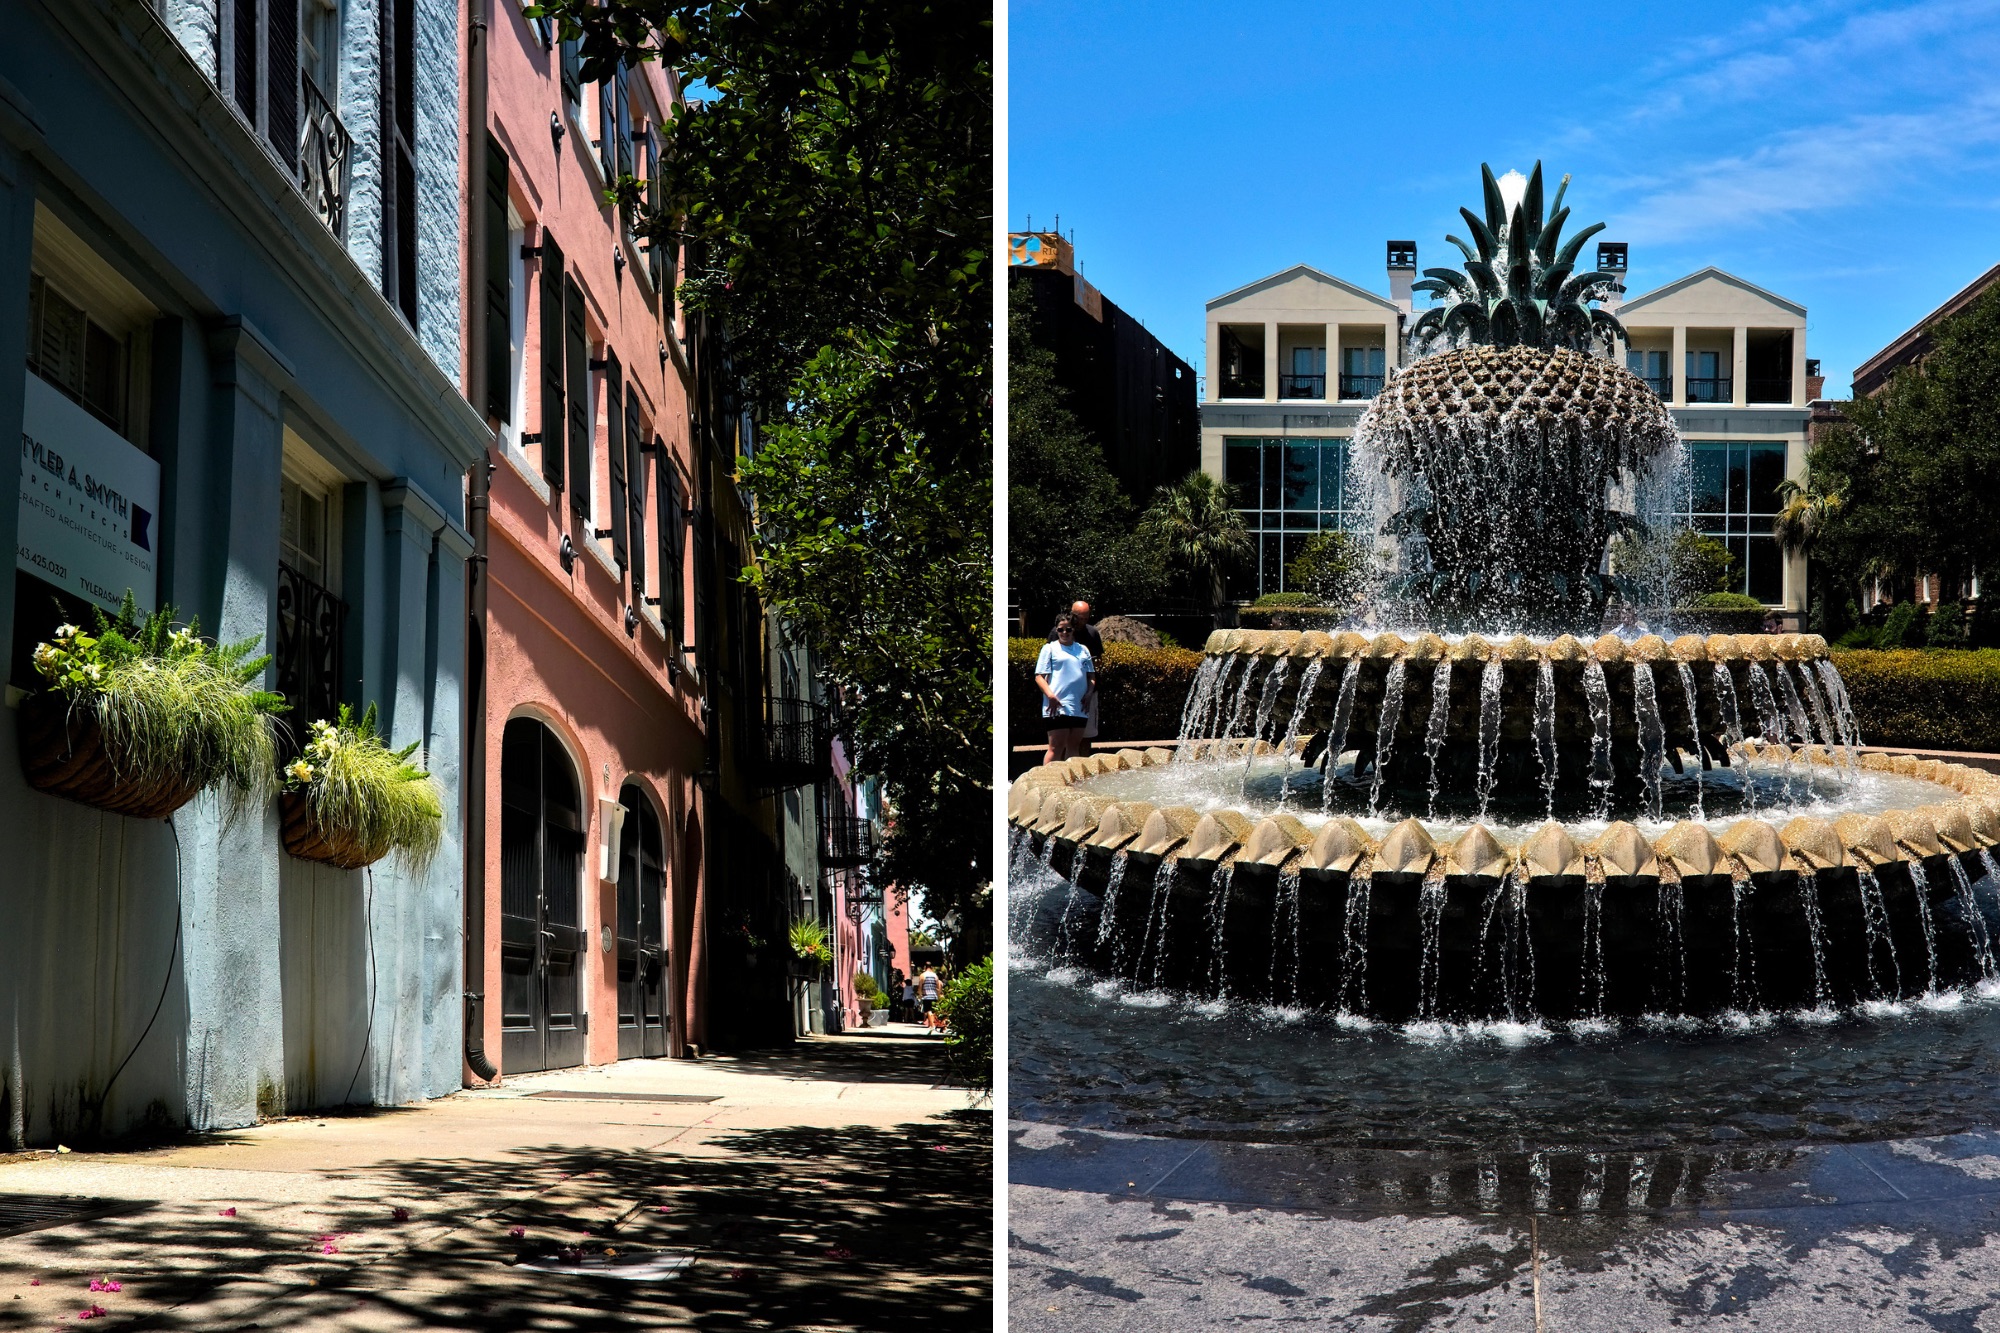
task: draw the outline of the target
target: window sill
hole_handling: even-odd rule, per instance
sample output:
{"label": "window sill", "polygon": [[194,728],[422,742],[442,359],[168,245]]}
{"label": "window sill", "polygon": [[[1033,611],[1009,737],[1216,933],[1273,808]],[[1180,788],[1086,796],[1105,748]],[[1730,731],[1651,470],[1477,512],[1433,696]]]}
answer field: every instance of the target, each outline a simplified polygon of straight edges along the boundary
{"label": "window sill", "polygon": [[594,183],[599,207],[606,207],[602,199],[602,192],[610,187],[604,178],[598,154],[598,140],[582,125],[578,109],[565,100],[564,113],[569,132],[567,137],[571,139],[590,179]]}
{"label": "window sill", "polygon": [[550,502],[552,491],[546,480],[514,439],[509,435],[502,434],[500,454],[545,506]]}
{"label": "window sill", "polygon": [[586,531],[582,536],[580,545],[593,556],[614,581],[622,581],[623,572],[617,564],[611,551]]}

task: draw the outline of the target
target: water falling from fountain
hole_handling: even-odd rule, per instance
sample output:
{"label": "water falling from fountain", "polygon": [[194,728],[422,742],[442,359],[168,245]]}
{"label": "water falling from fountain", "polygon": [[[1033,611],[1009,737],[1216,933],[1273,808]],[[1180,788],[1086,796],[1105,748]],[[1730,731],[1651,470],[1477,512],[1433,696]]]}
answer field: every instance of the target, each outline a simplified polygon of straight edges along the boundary
{"label": "water falling from fountain", "polygon": [[1753,705],[1757,714],[1763,739],[1772,744],[1783,745],[1786,740],[1785,727],[1769,682],[1758,663],[1752,661],[1746,665],[1746,676],[1749,681]]}
{"label": "water falling from fountain", "polygon": [[1184,705],[1176,751],[1176,761],[1190,757],[1194,742],[1202,731],[1221,677],[1225,675],[1234,658],[1227,656],[1205,656]]}
{"label": "water falling from fountain", "polygon": [[1533,730],[1540,766],[1546,819],[1554,819],[1557,772],[1557,751],[1555,731],[1555,685],[1553,664],[1546,656],[1539,661],[1534,702]]}
{"label": "water falling from fountain", "polygon": [[1923,994],[1934,995],[1937,990],[1938,973],[1936,940],[1931,909],[1928,900],[1928,879],[1926,866],[1921,859],[1913,857],[1909,863],[1911,881],[1917,903],[1927,950],[1927,982]]}
{"label": "water falling from fountain", "polygon": [[1216,999],[1227,997],[1226,942],[1226,916],[1230,887],[1236,863],[1229,861],[1218,865],[1212,873],[1210,900],[1208,906],[1211,952],[1211,986]]}
{"label": "water falling from fountain", "polygon": [[1588,1018],[1601,1019],[1604,1015],[1607,972],[1602,939],[1603,911],[1603,883],[1586,884],[1584,899],[1585,915],[1583,937],[1584,951],[1580,982],[1581,990],[1579,1007]]}
{"label": "water falling from fountain", "polygon": [[1698,715],[1698,700],[1694,675],[1690,665],[1683,661],[1676,663],[1683,694],[1688,722],[1688,748],[1693,761],[1691,769],[1695,782],[1694,820],[1699,823],[1705,819],[1704,804],[1703,770],[1706,760],[1702,748]]}
{"label": "water falling from fountain", "polygon": [[1856,762],[1854,752],[1861,744],[1858,722],[1853,711],[1851,701],[1842,679],[1831,661],[1823,659],[1814,663],[1815,672],[1837,718],[1843,747],[1848,751],[1848,762],[1851,770]]}
{"label": "water falling from fountain", "polygon": [[1651,663],[1639,662],[1633,665],[1634,699],[1642,750],[1639,776],[1644,786],[1646,811],[1653,820],[1662,818],[1662,784],[1661,767],[1664,762],[1665,734],[1658,706]]}
{"label": "water falling from fountain", "polygon": [[[1239,735],[1238,729],[1250,717],[1250,703],[1259,659],[1253,656],[1245,668],[1228,722],[1220,734],[1225,739]],[[1272,662],[1267,675],[1277,669],[1277,662]]]}
{"label": "water falling from fountain", "polygon": [[[1274,902],[1270,976],[1268,982],[1270,994],[1295,1003],[1297,999],[1299,970],[1301,961],[1301,877],[1296,870],[1280,873],[1277,884],[1277,894]],[[1285,962],[1283,990],[1279,987],[1281,958]]]}
{"label": "water falling from fountain", "polygon": [[1159,986],[1166,950],[1166,933],[1168,910],[1174,863],[1162,857],[1155,871],[1151,903],[1149,907],[1146,927],[1134,968],[1135,974],[1143,967],[1149,946],[1152,950],[1153,961],[1149,982],[1155,989]]}
{"label": "water falling from fountain", "polygon": [[1333,777],[1343,753],[1361,670],[1360,662],[1351,660],[1346,663],[1337,699],[1328,748],[1322,758],[1322,810],[1330,810],[1333,790]]}
{"label": "water falling from fountain", "polygon": [[1798,670],[1804,696],[1822,743],[1841,765],[1845,766],[1849,759],[1840,737],[1832,723],[1813,672],[1801,664]]}
{"label": "water falling from fountain", "polygon": [[1392,755],[1396,728],[1399,721],[1406,681],[1407,663],[1402,657],[1392,660],[1386,676],[1379,712],[1374,765],[1368,808],[1371,816],[1377,813],[1385,778]]}
{"label": "water falling from fountain", "polygon": [[1436,802],[1440,787],[1439,757],[1446,739],[1449,717],[1449,695],[1453,664],[1445,657],[1433,667],[1430,711],[1426,721],[1425,750],[1428,779],[1428,815],[1436,817]]}
{"label": "water falling from fountain", "polygon": [[1593,794],[1593,811],[1596,818],[1603,819],[1608,817],[1614,775],[1611,754],[1611,710],[1609,692],[1602,664],[1593,658],[1586,663],[1583,677],[1592,729],[1591,760],[1589,786]]}
{"label": "water falling from fountain", "polygon": [[1342,970],[1339,1007],[1345,1013],[1358,1016],[1365,1014],[1367,1007],[1366,975],[1367,971],[1371,876],[1357,875],[1349,878],[1343,924]]}
{"label": "water falling from fountain", "polygon": [[[1684,922],[1685,895],[1680,880],[1662,877],[1657,888],[1658,913],[1665,942],[1670,944],[1673,963],[1674,993],[1673,1012],[1684,1012],[1686,1007],[1687,967]],[[1663,947],[1656,952],[1657,967],[1664,968],[1671,952]]]}
{"label": "water falling from fountain", "polygon": [[[1276,706],[1287,682],[1292,659],[1287,656],[1280,656],[1268,676],[1259,701],[1255,729],[1252,735],[1253,741],[1267,739]],[[1254,744],[1251,749],[1254,755]]]}
{"label": "water falling from fountain", "polygon": [[[1989,983],[1999,978],[1989,930],[1984,914],[1977,901],[1974,885],[1959,858],[1955,855],[1949,858],[1955,877],[1957,894],[1967,931],[1972,940],[1981,969],[1982,980]],[[1990,852],[1982,847],[1979,854],[1987,876],[1994,875],[1994,862]]]}
{"label": "water falling from fountain", "polygon": [[1812,957],[1814,992],[1814,1007],[1817,1012],[1828,1012],[1833,1008],[1826,976],[1823,920],[1815,872],[1805,871],[1799,877],[1799,894],[1807,926]]}
{"label": "water falling from fountain", "polygon": [[1068,890],[1059,923],[1053,959],[1058,966],[1068,966],[1072,960],[1073,946],[1072,931],[1081,891],[1072,883],[1067,886]]}
{"label": "water falling from fountain", "polygon": [[1102,950],[1114,928],[1119,891],[1128,867],[1129,857],[1122,852],[1113,856],[1107,887],[1102,899],[1098,930],[1095,941],[1095,947]]}
{"label": "water falling from fountain", "polygon": [[1743,897],[1749,881],[1747,876],[1731,875],[1732,950],[1731,1005],[1738,1013],[1754,1013],[1758,1007],[1758,996],[1754,944],[1749,938],[1749,928],[1743,914]]}
{"label": "water falling from fountain", "polygon": [[1429,878],[1421,885],[1418,902],[1421,942],[1419,985],[1419,1019],[1423,1022],[1434,1022],[1438,1016],[1439,969],[1441,958],[1441,922],[1445,901],[1445,887],[1442,878]]}
{"label": "water falling from fountain", "polygon": [[[1288,756],[1305,717],[1324,669],[1324,659],[1316,657],[1309,661],[1302,675],[1291,717],[1279,747],[1281,756]],[[1280,794],[1280,810],[1288,800],[1293,774],[1287,770],[1281,783]]]}
{"label": "water falling from fountain", "polygon": [[[1867,972],[1876,999],[1899,999],[1902,993],[1901,967],[1895,950],[1884,896],[1879,881],[1871,871],[1862,868],[1857,875],[1860,896],[1867,953]],[[1876,963],[1877,946],[1886,948],[1890,959],[1894,984],[1886,993]]]}
{"label": "water falling from fountain", "polygon": [[1486,820],[1495,778],[1501,714],[1501,688],[1504,677],[1502,664],[1497,660],[1486,662],[1481,674],[1479,712],[1479,746],[1477,788],[1480,821]]}
{"label": "water falling from fountain", "polygon": [[1806,745],[1816,742],[1795,685],[1785,663],[1779,662],[1771,665],[1777,678],[1786,713],[1799,744]]}

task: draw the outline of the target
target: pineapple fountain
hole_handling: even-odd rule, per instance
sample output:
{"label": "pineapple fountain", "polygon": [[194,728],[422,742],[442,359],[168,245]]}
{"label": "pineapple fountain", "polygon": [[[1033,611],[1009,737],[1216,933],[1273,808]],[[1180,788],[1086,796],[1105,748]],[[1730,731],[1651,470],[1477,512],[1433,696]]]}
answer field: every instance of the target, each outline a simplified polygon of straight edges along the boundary
{"label": "pineapple fountain", "polygon": [[2000,778],[1959,765],[1864,753],[1840,676],[1818,636],[1603,633],[1610,603],[1643,604],[1645,592],[1607,556],[1615,540],[1660,534],[1682,464],[1672,417],[1644,383],[1611,360],[1623,328],[1600,306],[1618,275],[1575,270],[1592,225],[1562,242],[1567,178],[1545,211],[1539,163],[1527,180],[1484,173],[1484,217],[1464,209],[1463,269],[1430,269],[1418,287],[1441,299],[1412,326],[1412,362],[1393,376],[1356,431],[1356,472],[1373,477],[1390,570],[1367,609],[1371,620],[1410,628],[1370,633],[1217,631],[1187,701],[1177,746],[1099,754],[1029,771],[1009,791],[1016,883],[1052,871],[1058,892],[1018,896],[1017,938],[1063,965],[1135,990],[1329,1013],[1360,1024],[1610,1023],[1643,1015],[1741,1022],[1776,1012],[1815,1015],[1962,993],[1997,980],[1986,905],[2000,830]]}

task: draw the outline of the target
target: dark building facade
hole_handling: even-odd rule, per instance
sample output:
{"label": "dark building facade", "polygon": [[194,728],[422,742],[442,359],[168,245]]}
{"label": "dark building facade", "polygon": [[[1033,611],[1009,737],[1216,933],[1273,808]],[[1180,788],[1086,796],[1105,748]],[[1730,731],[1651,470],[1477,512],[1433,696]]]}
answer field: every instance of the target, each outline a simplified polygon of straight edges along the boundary
{"label": "dark building facade", "polygon": [[1200,467],[1200,430],[1195,371],[1132,316],[1122,310],[1075,272],[1071,247],[1057,233],[1015,233],[1009,237],[1009,281],[1029,285],[1034,295],[1037,341],[1054,352],[1058,381],[1068,393],[1072,410],[1103,448],[1107,463],[1127,495],[1143,508],[1157,488]]}

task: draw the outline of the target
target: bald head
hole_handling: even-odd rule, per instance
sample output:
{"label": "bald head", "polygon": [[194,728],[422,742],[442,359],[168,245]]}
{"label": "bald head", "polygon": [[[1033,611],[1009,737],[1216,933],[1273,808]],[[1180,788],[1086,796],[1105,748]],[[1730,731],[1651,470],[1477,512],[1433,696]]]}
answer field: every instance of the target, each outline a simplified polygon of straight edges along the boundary
{"label": "bald head", "polygon": [[1090,622],[1092,611],[1091,605],[1087,601],[1078,600],[1071,605],[1071,615],[1086,625]]}

